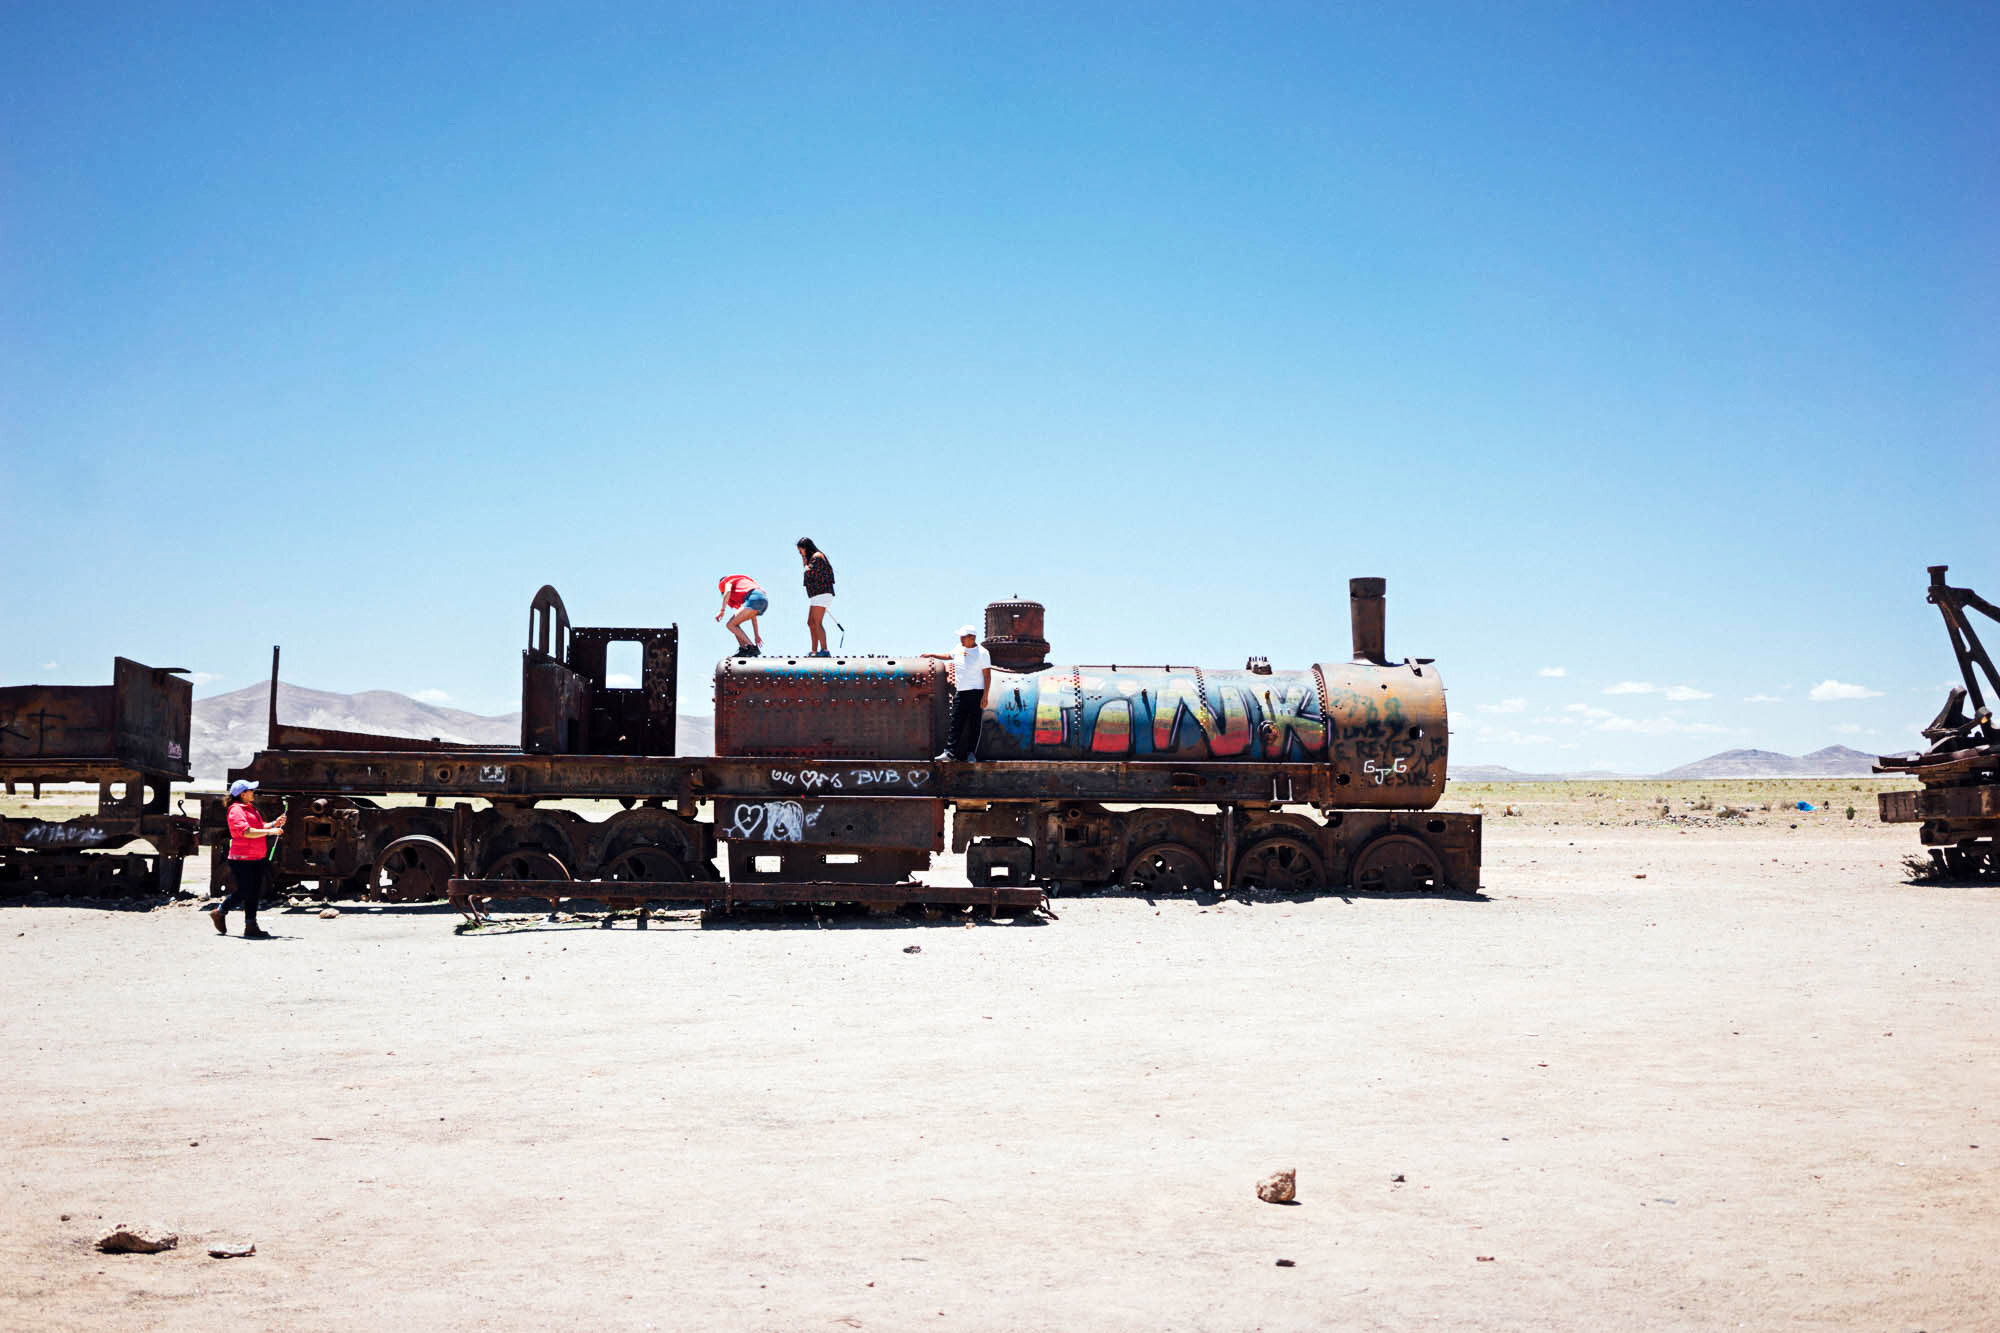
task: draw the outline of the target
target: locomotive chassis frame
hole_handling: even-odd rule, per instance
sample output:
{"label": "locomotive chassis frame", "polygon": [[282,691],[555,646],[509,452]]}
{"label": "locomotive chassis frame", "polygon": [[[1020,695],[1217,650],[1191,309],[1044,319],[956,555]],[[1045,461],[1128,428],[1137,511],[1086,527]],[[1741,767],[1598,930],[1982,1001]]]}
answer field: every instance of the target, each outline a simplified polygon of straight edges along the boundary
{"label": "locomotive chassis frame", "polygon": [[[900,756],[925,738],[897,731],[911,710],[940,716],[945,681],[934,671],[894,677],[899,659],[855,658],[825,684],[824,707],[841,710],[841,729],[816,742],[812,725],[775,734],[776,754],[681,757],[671,753],[678,628],[573,628],[558,593],[546,586],[534,598],[523,665],[522,745],[514,747],[379,737],[281,723],[276,712],[278,652],[274,649],[268,747],[229,776],[258,782],[260,805],[293,815],[272,859],[276,886],[317,878],[324,893],[394,898],[449,896],[477,916],[476,899],[509,896],[586,899],[641,908],[651,901],[772,902],[952,903],[1018,911],[1053,890],[1121,884],[1157,891],[1265,889],[1477,892],[1482,820],[1364,797],[1384,776],[1360,756],[1307,762],[1062,757],[950,763]],[[1356,661],[1381,665],[1380,580],[1354,580]],[[605,673],[608,643],[641,643],[647,668],[638,688],[611,685]],[[912,881],[946,845],[948,809],[950,847],[966,853],[969,888]],[[735,702],[741,706],[810,711],[813,683],[792,673],[792,683]],[[614,801],[625,808],[597,821],[551,802]],[[205,837],[221,845],[222,802],[204,799]],[[719,737],[723,686],[743,691],[728,661],[717,666]],[[852,745],[852,757],[828,758],[819,747]],[[379,805],[390,796],[421,799],[422,805]],[[1317,809],[1321,823],[1287,807]]]}

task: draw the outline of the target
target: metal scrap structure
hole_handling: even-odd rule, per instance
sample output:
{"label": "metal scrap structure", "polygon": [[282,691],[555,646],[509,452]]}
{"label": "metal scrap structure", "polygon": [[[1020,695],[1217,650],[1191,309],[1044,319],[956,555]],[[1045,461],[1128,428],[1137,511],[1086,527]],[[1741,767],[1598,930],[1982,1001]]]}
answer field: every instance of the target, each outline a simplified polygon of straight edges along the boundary
{"label": "metal scrap structure", "polygon": [[[1123,884],[1150,891],[1229,889],[1471,892],[1479,885],[1480,817],[1429,812],[1444,790],[1447,726],[1442,683],[1427,659],[1390,664],[1383,654],[1381,580],[1351,581],[1355,660],[1278,673],[1256,658],[1241,672],[1179,667],[1051,667],[1040,604],[1014,601],[988,607],[986,638],[996,662],[978,763],[934,763],[948,729],[951,683],[945,664],[919,655],[727,658],[715,666],[715,756],[674,754],[678,629],[574,627],[553,587],[535,595],[523,659],[522,744],[503,748],[368,736],[285,725],[271,712],[268,747],[233,774],[260,782],[259,804],[292,814],[273,864],[277,884],[316,880],[328,894],[391,899],[576,898],[641,909],[654,902],[730,906],[762,903],[958,904],[1011,913],[1034,909],[1051,890]],[[965,855],[970,887],[920,882],[947,842]],[[613,684],[605,665],[612,644],[638,644],[644,665],[636,685]],[[598,821],[549,801],[615,800],[624,808]],[[204,834],[219,843],[222,807],[205,801]]]}
{"label": "metal scrap structure", "polygon": [[192,687],[181,668],[152,668],[119,656],[110,686],[26,685],[0,688],[0,778],[9,797],[26,790],[41,799],[45,784],[95,784],[97,811],[60,822],[29,816],[0,819],[0,884],[29,884],[66,894],[173,892],[180,882],[184,858],[198,850],[197,820],[169,812],[172,782],[188,780]]}
{"label": "metal scrap structure", "polygon": [[1912,775],[1923,785],[1915,791],[1884,792],[1878,795],[1879,817],[1887,823],[1919,823],[1921,840],[1938,871],[1955,878],[2000,874],[2000,734],[1994,726],[1993,700],[2000,700],[2000,678],[1967,613],[1970,609],[2000,623],[2000,609],[1968,587],[1952,587],[1944,581],[1949,566],[1931,566],[1927,601],[1940,608],[1963,683],[1952,687],[1937,717],[1921,731],[1930,747],[1915,756],[1883,756],[1875,771]]}

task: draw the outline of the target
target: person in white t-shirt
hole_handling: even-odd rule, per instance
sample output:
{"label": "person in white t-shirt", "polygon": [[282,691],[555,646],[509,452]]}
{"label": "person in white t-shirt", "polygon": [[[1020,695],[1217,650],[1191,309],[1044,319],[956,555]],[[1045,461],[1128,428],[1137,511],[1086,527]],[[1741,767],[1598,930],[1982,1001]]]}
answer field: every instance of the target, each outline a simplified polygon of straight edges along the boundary
{"label": "person in white t-shirt", "polygon": [[947,749],[935,757],[935,761],[969,761],[975,759],[986,690],[991,676],[991,656],[978,642],[977,630],[968,623],[959,630],[959,647],[949,654],[925,653],[926,658],[951,661],[953,669],[954,689],[950,739]]}

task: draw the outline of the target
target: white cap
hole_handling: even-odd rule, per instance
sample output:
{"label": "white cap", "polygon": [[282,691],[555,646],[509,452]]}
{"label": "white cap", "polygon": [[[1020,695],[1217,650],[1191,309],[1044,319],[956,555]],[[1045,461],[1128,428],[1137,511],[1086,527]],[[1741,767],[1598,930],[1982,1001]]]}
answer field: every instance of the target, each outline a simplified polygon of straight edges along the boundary
{"label": "white cap", "polygon": [[961,626],[958,632],[959,637],[972,636],[976,638],[978,633],[974,626],[967,624]]}

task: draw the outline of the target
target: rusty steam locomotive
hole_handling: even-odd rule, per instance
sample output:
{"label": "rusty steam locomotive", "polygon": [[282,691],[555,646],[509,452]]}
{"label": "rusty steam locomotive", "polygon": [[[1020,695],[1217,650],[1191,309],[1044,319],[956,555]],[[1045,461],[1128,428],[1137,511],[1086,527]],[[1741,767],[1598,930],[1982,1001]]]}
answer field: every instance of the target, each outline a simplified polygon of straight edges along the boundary
{"label": "rusty steam locomotive", "polygon": [[[1446,782],[1447,716],[1443,686],[1429,659],[1386,660],[1382,580],[1351,581],[1353,658],[1285,672],[1254,658],[1243,668],[1050,665],[1041,605],[1014,601],[988,606],[984,640],[995,661],[976,763],[933,763],[948,728],[949,666],[921,655],[727,658],[714,667],[715,755],[675,756],[678,628],[575,627],[550,586],[534,596],[524,657],[521,745],[499,748],[340,732],[280,722],[273,688],[268,747],[232,775],[260,782],[259,804],[292,815],[272,867],[276,885],[316,880],[327,894],[401,900],[467,896],[577,898],[644,909],[648,903],[955,902],[1026,910],[1057,889],[1126,884],[1144,890],[1352,888],[1375,892],[1472,891],[1479,885],[1480,817],[1431,811]],[[969,889],[918,882],[947,840],[965,855]],[[638,683],[614,686],[605,666],[613,644],[637,645]],[[599,820],[553,802],[615,801],[624,807]],[[221,841],[220,802],[204,802],[204,837]]]}

